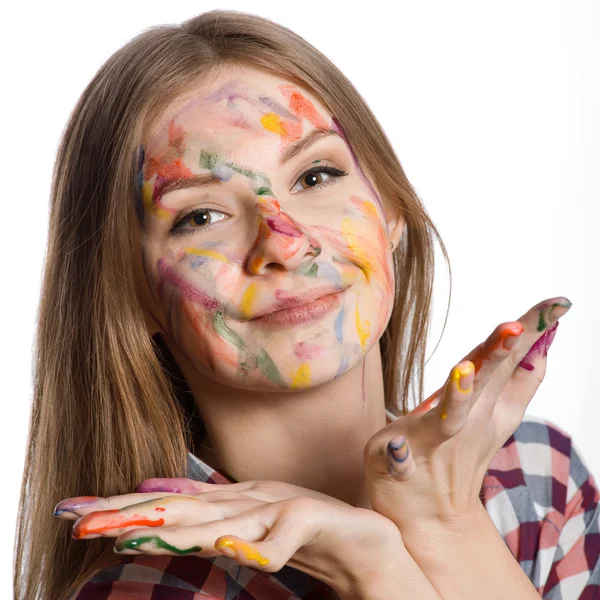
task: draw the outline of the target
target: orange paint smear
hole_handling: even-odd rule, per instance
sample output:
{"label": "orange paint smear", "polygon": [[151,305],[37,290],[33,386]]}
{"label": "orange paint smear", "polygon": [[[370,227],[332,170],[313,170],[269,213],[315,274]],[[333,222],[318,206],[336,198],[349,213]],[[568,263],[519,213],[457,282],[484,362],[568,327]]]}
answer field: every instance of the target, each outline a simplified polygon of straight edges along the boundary
{"label": "orange paint smear", "polygon": [[161,526],[166,522],[162,518],[155,520],[150,519],[145,516],[137,514],[130,516],[120,515],[120,510],[108,510],[106,511],[98,511],[85,516],[81,519],[73,529],[73,537],[78,539],[90,534],[101,534],[108,531],[132,526],[137,527],[156,527]]}
{"label": "orange paint smear", "polygon": [[490,354],[494,351],[500,348],[503,348],[505,340],[509,337],[522,335],[524,328],[520,322],[505,324],[499,331],[495,332],[492,338],[481,348],[474,351],[473,356],[468,358],[475,366],[475,375],[479,372],[483,364],[484,360],[488,359]]}
{"label": "orange paint smear", "polygon": [[[494,335],[488,343],[481,348],[474,351],[472,356],[469,356],[466,360],[473,362],[475,369],[475,376],[479,371],[483,365],[483,361],[489,358],[490,353],[504,346],[505,340],[509,337],[522,335],[524,329],[523,325],[519,322],[506,324],[499,330]],[[443,388],[437,391],[421,403],[408,414],[419,414],[426,413],[437,405],[442,395]]]}

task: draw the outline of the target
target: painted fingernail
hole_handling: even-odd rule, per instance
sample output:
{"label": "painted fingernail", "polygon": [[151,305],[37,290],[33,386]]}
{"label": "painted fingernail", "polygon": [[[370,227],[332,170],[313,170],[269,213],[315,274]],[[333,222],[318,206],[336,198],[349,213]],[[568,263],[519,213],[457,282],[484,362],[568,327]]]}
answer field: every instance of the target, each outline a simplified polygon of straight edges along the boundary
{"label": "painted fingernail", "polygon": [[538,331],[544,331],[548,325],[548,323],[554,323],[567,312],[572,307],[572,303],[567,297],[558,297],[546,301],[540,304],[538,308],[539,312]]}
{"label": "painted fingernail", "polygon": [[93,496],[85,496],[81,497],[77,497],[62,501],[57,504],[54,509],[53,516],[59,516],[65,512],[69,512],[74,514],[80,516],[77,509],[90,507],[98,501],[99,497]]}
{"label": "painted fingernail", "polygon": [[238,554],[233,547],[233,542],[230,540],[223,540],[215,544],[215,548],[221,553],[228,557],[228,558],[238,560]]}
{"label": "painted fingernail", "polygon": [[503,348],[506,350],[511,350],[515,348],[519,341],[524,330],[522,325],[519,332],[512,332],[507,335],[504,339],[503,344]]}
{"label": "painted fingernail", "polygon": [[474,376],[474,366],[472,365],[468,365],[460,367],[459,366],[455,367],[452,373],[452,378],[455,385],[458,390],[463,393],[466,393],[470,391]]}
{"label": "painted fingernail", "polygon": [[403,437],[394,438],[388,442],[387,453],[388,459],[387,464],[388,472],[393,475],[396,471],[396,466],[399,466],[407,460],[410,455],[410,451],[407,444],[406,439]]}
{"label": "painted fingernail", "polygon": [[569,301],[566,303],[560,303],[554,304],[548,315],[548,321],[552,323],[557,321],[561,317],[565,315],[570,309],[573,304]]}

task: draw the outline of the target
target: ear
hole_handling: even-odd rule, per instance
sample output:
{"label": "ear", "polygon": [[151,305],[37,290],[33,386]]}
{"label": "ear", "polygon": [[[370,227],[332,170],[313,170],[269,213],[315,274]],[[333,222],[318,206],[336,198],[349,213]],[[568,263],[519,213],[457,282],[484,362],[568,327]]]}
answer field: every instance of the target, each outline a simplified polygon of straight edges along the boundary
{"label": "ear", "polygon": [[389,208],[389,203],[386,212],[388,215],[387,221],[388,235],[392,246],[392,250],[396,249],[399,243],[405,228],[405,219],[399,208],[395,207]]}

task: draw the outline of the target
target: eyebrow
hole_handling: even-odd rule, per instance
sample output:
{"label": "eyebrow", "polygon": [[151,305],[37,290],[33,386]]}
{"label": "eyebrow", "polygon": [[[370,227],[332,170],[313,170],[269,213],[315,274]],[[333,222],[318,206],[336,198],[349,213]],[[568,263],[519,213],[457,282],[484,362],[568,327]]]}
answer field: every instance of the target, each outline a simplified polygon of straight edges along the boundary
{"label": "eyebrow", "polygon": [[[199,187],[212,185],[226,183],[211,173],[204,173],[187,178],[165,179],[159,189],[154,189],[154,195],[161,197],[168,192],[193,187]],[[306,136],[288,145],[286,149],[281,156],[279,163],[282,165],[306,150],[320,139],[333,135],[340,137],[334,130],[326,129],[314,129]]]}
{"label": "eyebrow", "polygon": [[299,140],[290,144],[283,153],[280,159],[280,164],[284,164],[300,153],[304,151],[313,144],[320,139],[332,135],[338,135],[335,131],[328,129],[313,129],[310,134]]}

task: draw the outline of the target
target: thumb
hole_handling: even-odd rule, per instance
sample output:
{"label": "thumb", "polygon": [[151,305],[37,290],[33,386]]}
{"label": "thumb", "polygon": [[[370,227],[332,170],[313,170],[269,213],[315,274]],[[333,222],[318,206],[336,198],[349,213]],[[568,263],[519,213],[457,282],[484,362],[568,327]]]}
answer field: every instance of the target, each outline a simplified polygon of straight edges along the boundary
{"label": "thumb", "polygon": [[398,421],[389,425],[390,430],[385,433],[386,428],[375,437],[371,439],[365,448],[364,457],[366,469],[372,473],[381,476],[389,476],[398,481],[406,481],[413,475],[416,469],[416,464],[406,436],[393,431],[395,424],[397,429]]}

